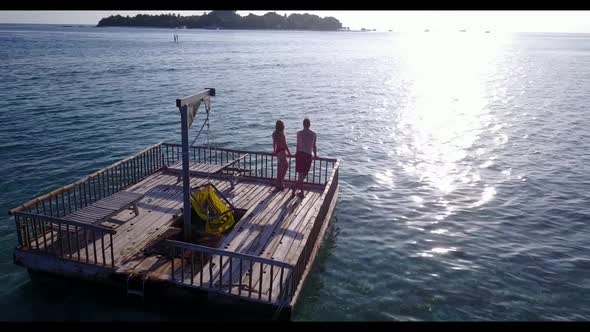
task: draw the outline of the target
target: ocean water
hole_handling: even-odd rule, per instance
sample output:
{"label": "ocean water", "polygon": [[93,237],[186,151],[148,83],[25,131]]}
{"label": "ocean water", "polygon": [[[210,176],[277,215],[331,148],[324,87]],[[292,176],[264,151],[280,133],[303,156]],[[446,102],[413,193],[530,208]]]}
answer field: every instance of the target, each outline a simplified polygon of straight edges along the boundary
{"label": "ocean water", "polygon": [[311,274],[293,320],[590,320],[590,107],[590,34],[504,34],[469,31],[465,33],[388,33],[179,30],[180,44],[173,43],[173,30],[0,24],[0,304],[1,320],[126,320],[192,319],[212,316],[151,310],[122,300],[125,295],[62,282],[51,284],[31,282],[26,270],[11,263],[16,239],[14,224],[5,211],[36,196],[72,182],[161,140],[179,141],[179,118],[174,100],[208,86],[218,90],[212,104],[210,143],[222,147],[270,151],[274,121],[284,119],[290,146],[306,115],[318,134],[318,155],[342,159],[336,220]]}

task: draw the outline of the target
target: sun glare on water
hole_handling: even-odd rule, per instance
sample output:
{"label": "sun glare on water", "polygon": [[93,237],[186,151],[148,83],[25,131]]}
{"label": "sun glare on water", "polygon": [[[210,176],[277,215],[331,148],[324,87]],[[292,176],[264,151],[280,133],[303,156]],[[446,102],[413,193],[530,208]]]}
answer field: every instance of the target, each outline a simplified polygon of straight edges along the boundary
{"label": "sun glare on water", "polygon": [[[422,184],[421,188],[413,188],[421,193],[408,198],[415,202],[416,212],[423,211],[426,205],[430,210],[406,219],[408,227],[426,231],[426,227],[430,227],[429,236],[455,236],[454,228],[444,222],[450,222],[457,209],[474,209],[490,203],[497,193],[494,185],[488,183],[484,173],[493,163],[494,156],[488,151],[494,151],[501,142],[486,139],[501,120],[498,114],[490,110],[490,98],[497,95],[491,82],[497,77],[502,47],[510,36],[497,34],[449,32],[400,33],[395,39],[395,52],[401,55],[402,68],[400,77],[392,77],[392,80],[402,80],[407,90],[407,98],[397,113],[394,126],[398,138],[393,146],[395,161],[406,175]],[[419,257],[430,257],[447,254],[454,250],[445,247],[445,243],[438,243],[437,247],[418,253]]]}
{"label": "sun glare on water", "polygon": [[501,45],[501,37],[482,33],[409,33],[399,37],[397,48],[403,55],[405,81],[409,84],[410,98],[400,113],[397,123],[398,129],[405,137],[401,146],[397,146],[397,152],[405,170],[436,189],[443,196],[452,192],[460,185],[466,185],[479,179],[478,166],[462,162],[472,151],[472,147],[477,141],[482,131],[492,116],[487,108],[487,90],[486,81],[496,70],[495,60]]}

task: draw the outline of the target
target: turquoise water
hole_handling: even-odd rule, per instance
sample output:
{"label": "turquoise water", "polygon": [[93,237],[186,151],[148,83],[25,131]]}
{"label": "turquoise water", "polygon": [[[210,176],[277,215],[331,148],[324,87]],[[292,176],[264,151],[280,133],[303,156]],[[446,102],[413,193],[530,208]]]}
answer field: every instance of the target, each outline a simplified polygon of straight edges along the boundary
{"label": "turquoise water", "polygon": [[173,43],[172,30],[151,29],[0,25],[0,211],[4,211],[0,219],[0,319],[17,320],[43,319],[154,320],[174,318],[206,318],[208,314],[180,313],[149,309],[124,301],[124,294],[68,283],[42,284],[31,282],[26,270],[11,263],[15,242],[14,223],[4,212],[30,199],[76,180],[159,141],[179,139],[179,117],[173,101],[207,86],[217,88],[211,115],[211,143],[221,147],[270,151],[274,121],[284,119],[291,147],[304,116],[309,116],[318,136],[318,155],[341,159],[340,194],[335,223],[305,289],[295,320],[588,320],[590,287],[590,175],[589,132],[590,35],[574,34],[391,33],[181,30],[179,44]]}

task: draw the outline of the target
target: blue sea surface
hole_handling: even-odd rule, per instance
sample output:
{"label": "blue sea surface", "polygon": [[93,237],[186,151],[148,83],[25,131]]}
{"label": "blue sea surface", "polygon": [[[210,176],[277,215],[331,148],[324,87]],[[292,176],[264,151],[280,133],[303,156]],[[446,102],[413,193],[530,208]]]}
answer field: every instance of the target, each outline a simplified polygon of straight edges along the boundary
{"label": "blue sea surface", "polygon": [[[5,212],[32,198],[72,182],[160,141],[179,141],[180,123],[174,100],[210,86],[218,91],[212,102],[210,143],[218,147],[271,151],[271,133],[278,118],[285,122],[288,142],[293,148],[303,117],[308,116],[318,136],[318,155],[342,160],[337,216],[304,290],[293,320],[590,320],[590,34],[571,34],[429,33],[186,30],[0,24],[0,297],[0,320],[145,320],[206,318],[197,307],[192,313],[174,314],[123,301],[125,294],[62,281],[33,283],[25,269],[13,264],[12,252],[17,242],[14,222]],[[180,34],[180,43],[173,43],[173,33]],[[200,126],[192,126],[192,138]]]}

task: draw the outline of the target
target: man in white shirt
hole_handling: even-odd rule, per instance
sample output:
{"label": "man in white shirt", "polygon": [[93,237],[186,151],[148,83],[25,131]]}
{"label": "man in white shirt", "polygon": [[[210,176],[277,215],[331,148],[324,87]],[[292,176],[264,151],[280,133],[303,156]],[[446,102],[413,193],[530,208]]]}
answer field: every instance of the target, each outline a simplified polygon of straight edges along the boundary
{"label": "man in white shirt", "polygon": [[[306,117],[303,121],[304,130],[297,132],[296,165],[296,171],[298,175],[296,184],[293,188],[292,196],[295,196],[298,189],[300,189],[299,197],[304,198],[304,194],[302,184],[310,169],[312,160],[317,159],[316,138],[316,133],[309,129],[310,125],[310,120]],[[313,157],[311,156],[313,151]]]}

